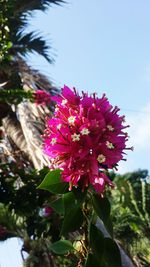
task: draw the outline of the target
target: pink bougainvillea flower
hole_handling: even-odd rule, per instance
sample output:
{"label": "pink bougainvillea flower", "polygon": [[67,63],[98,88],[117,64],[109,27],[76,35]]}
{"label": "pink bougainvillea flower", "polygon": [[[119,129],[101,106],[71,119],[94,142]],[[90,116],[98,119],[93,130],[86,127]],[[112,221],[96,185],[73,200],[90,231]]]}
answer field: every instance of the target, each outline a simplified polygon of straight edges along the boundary
{"label": "pink bougainvillea flower", "polygon": [[51,216],[51,215],[53,211],[53,210],[50,206],[46,206],[42,208],[39,210],[39,215],[42,217],[47,217]]}
{"label": "pink bougainvillea flower", "polygon": [[46,105],[50,104],[51,100],[51,96],[50,93],[47,92],[42,90],[36,90],[34,94],[34,100],[35,104],[40,105]]}
{"label": "pink bougainvillea flower", "polygon": [[119,161],[124,160],[123,157],[125,149],[132,149],[130,148],[126,148],[126,142],[128,139],[128,134],[123,130],[129,126],[124,126],[124,116],[118,115],[119,107],[112,107],[105,95],[98,99],[94,93],[91,97],[87,93],[83,93],[80,97],[74,88],[74,92],[66,86],[63,87],[61,95],[53,97],[53,99],[57,104],[53,118],[47,120],[47,127],[44,136],[44,151],[50,158],[52,168],[62,168],[62,179],[70,184],[70,191],[74,185],[75,187],[81,184],[83,191],[86,186],[92,185],[98,193],[103,194],[106,185],[113,186],[113,184],[106,174],[106,170],[116,168]]}
{"label": "pink bougainvillea flower", "polygon": [[52,214],[53,210],[51,207],[47,206],[45,207],[44,208],[44,217],[48,217]]}

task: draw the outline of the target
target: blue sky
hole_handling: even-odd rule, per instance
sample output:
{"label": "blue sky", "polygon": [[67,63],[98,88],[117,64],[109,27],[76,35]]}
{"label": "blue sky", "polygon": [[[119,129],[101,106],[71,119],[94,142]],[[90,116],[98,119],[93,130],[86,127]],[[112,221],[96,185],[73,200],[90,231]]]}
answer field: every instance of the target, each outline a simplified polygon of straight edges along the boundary
{"label": "blue sky", "polygon": [[[48,65],[47,62],[37,55],[28,57],[28,61],[35,67],[41,70],[52,79],[55,85],[60,86],[66,84],[69,86],[75,86],[77,89],[92,92],[97,91],[100,97],[104,91],[113,105],[118,105],[121,109],[121,113],[126,115],[126,122],[131,125],[129,132],[131,138],[130,142],[135,148],[134,152],[129,152],[127,158],[127,162],[121,163],[120,172],[132,171],[138,168],[146,169],[150,169],[149,161],[150,141],[150,18],[149,14],[150,10],[150,0],[122,0],[94,0],[90,1],[84,0],[68,0],[69,3],[59,7],[52,7],[45,15],[37,12],[30,22],[32,29],[37,29],[44,33],[47,39],[52,45],[50,52],[55,56],[55,65]],[[16,247],[11,246],[12,250],[10,261],[3,263],[2,260],[5,256],[0,244],[0,267],[21,267],[19,256],[15,251]],[[8,249],[9,244],[7,243],[4,249]],[[15,264],[11,265],[14,259]]]}
{"label": "blue sky", "polygon": [[33,57],[29,59],[33,66],[36,66],[49,76],[56,85],[61,86],[65,84],[76,87],[77,89],[92,92],[96,91],[100,96],[104,91],[113,105],[118,105],[121,109],[121,113],[125,114],[127,122],[131,125],[129,132],[131,139],[130,144],[135,146],[135,150],[133,153],[129,152],[128,161],[120,164],[120,172],[132,171],[138,168],[149,168],[150,130],[150,15],[149,17],[150,4],[149,0],[128,0],[124,1],[116,0],[95,0],[91,1],[81,0],[70,0],[69,3],[60,7],[54,7],[49,10],[46,15],[37,13],[31,22],[32,28],[40,29],[41,32],[44,32],[47,39],[51,43],[52,47],[50,54],[55,55],[55,65],[49,65],[39,57]]}
{"label": "blue sky", "polygon": [[[37,64],[42,70],[50,75],[56,84],[62,85],[66,83],[70,85],[90,91],[97,90],[106,92],[114,103],[119,99],[119,103],[124,107],[138,108],[142,100],[143,104],[150,95],[149,90],[149,82],[145,76],[149,75],[150,59],[150,54],[149,47],[150,43],[149,26],[150,22],[149,15],[149,10],[150,4],[146,1],[117,1],[105,1],[97,0],[89,1],[89,5],[86,0],[72,0],[70,4],[65,5],[61,8],[56,7],[50,10],[47,15],[43,14],[40,21],[39,16],[33,20],[32,25],[46,34],[48,40],[52,40],[52,53],[57,54],[55,66],[48,66],[45,62],[40,59],[35,58],[34,65]],[[124,93],[124,97],[118,93]]]}

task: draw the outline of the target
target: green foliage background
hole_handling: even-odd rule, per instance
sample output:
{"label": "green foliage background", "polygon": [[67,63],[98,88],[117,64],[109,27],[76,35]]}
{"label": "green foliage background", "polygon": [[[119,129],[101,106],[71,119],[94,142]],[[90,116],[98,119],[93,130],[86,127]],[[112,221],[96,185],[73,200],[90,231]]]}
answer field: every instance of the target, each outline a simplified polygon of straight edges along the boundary
{"label": "green foliage background", "polygon": [[[150,184],[147,170],[141,170],[123,175],[109,174],[116,185],[115,190],[107,191],[106,198],[100,200],[97,195],[80,194],[80,189],[68,192],[67,184],[61,184],[59,175],[52,175],[52,183],[45,184],[43,179],[50,176],[49,169],[44,167],[45,160],[40,166],[39,162],[44,158],[39,152],[38,156],[35,149],[41,145],[40,136],[44,129],[43,117],[53,111],[53,103],[47,109],[35,107],[32,101],[32,91],[42,88],[49,91],[52,95],[57,93],[58,91],[45,76],[27,65],[26,58],[27,54],[35,52],[45,58],[50,63],[54,62],[49,52],[50,46],[38,32],[25,33],[24,29],[27,27],[29,18],[35,10],[45,11],[52,4],[63,4],[62,0],[31,0],[0,0],[0,123],[1,127],[0,132],[0,221],[0,241],[15,237],[22,238],[23,244],[21,252],[25,267],[74,266],[83,266],[85,261],[86,267],[105,267],[115,267],[120,266],[120,257],[116,241],[126,250],[128,255],[133,259],[135,266],[141,266],[146,267],[150,266]],[[19,116],[19,104],[28,106],[23,116],[27,117],[26,122],[22,127]],[[114,239],[105,237],[96,224],[97,218],[104,224],[106,229]],[[41,213],[45,207],[53,207],[52,216],[45,217]],[[29,119],[27,109],[35,119],[28,124]],[[36,189],[39,184],[44,187],[47,191]],[[28,258],[24,260],[24,251],[28,252]],[[34,132],[32,140],[30,133],[31,128]],[[89,233],[86,240],[84,233]],[[85,206],[86,196],[88,201]],[[91,213],[90,204],[93,208]]]}

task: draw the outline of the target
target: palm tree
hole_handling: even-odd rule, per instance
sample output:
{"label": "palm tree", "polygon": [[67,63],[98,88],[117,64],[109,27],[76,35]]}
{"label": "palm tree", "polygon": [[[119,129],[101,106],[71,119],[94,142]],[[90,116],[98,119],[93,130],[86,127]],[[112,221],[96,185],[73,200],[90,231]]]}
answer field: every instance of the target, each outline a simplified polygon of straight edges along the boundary
{"label": "palm tree", "polygon": [[[43,246],[47,239],[43,238],[41,240],[36,236],[37,240],[33,243],[28,232],[30,223],[29,218],[41,220],[38,212],[39,208],[43,205],[44,201],[43,196],[35,198],[33,191],[35,190],[35,195],[38,194],[36,188],[38,179],[34,168],[38,170],[48,164],[48,159],[42,154],[42,144],[41,135],[44,129],[46,113],[48,117],[53,110],[53,103],[49,106],[39,106],[27,100],[23,100],[24,93],[40,89],[46,90],[52,95],[58,93],[58,89],[52,85],[48,78],[37,70],[31,68],[26,61],[26,54],[34,52],[42,56],[50,63],[54,62],[52,58],[49,54],[49,47],[44,39],[38,34],[33,32],[25,33],[24,30],[28,23],[28,19],[32,14],[33,11],[38,10],[44,11],[52,4],[59,5],[64,2],[60,0],[0,0],[0,112],[0,193],[0,241],[13,237],[20,237],[24,244],[23,249],[27,251],[30,255],[26,262],[26,266],[56,266],[51,256]],[[22,191],[30,185],[33,187],[32,194],[33,214],[20,213],[19,207],[24,205],[25,201],[22,197]],[[15,94],[15,101],[12,102],[8,97],[11,91],[12,96]],[[26,203],[28,204],[27,211],[31,206],[28,194],[26,194],[27,198]],[[18,174],[25,170],[24,178]],[[34,231],[38,230],[37,226],[34,226]],[[39,260],[39,264],[37,264],[37,256]],[[29,181],[26,180],[29,174]],[[36,263],[33,262],[36,256]],[[39,222],[38,227],[42,227]],[[34,205],[34,201],[37,201]]]}
{"label": "palm tree", "polygon": [[[34,52],[42,56],[50,63],[54,62],[50,56],[48,51],[49,47],[44,39],[38,34],[33,32],[25,33],[24,30],[28,23],[28,19],[32,14],[33,11],[38,10],[44,11],[52,4],[59,5],[64,2],[61,0],[44,0],[46,1],[38,0],[3,0],[0,4],[0,48],[0,59],[1,63],[0,76],[0,88],[5,89],[7,94],[8,90],[20,89],[26,91],[30,90],[43,89],[49,91],[52,95],[58,92],[58,91],[47,78],[36,70],[31,69],[26,62],[26,54]],[[49,114],[49,111],[52,110],[52,105],[49,107],[36,106],[36,105],[27,101],[14,106],[6,100],[4,104],[1,99],[0,104],[1,113],[0,117],[3,131],[5,136],[5,140],[1,145],[1,149],[3,152],[3,156],[1,156],[1,160],[7,159],[22,160],[24,159],[29,161],[31,165],[38,169],[42,168],[42,166],[49,163],[46,158],[42,153],[40,136],[44,128],[44,120],[45,114]]]}

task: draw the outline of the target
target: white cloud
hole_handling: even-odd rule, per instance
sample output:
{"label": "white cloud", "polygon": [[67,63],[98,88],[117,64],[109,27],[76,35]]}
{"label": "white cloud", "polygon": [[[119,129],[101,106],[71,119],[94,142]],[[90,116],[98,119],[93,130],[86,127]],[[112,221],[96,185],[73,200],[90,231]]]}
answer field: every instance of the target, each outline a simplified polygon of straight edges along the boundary
{"label": "white cloud", "polygon": [[130,115],[126,115],[126,120],[130,127],[127,131],[129,134],[130,138],[128,144],[129,148],[131,146],[135,147],[133,152],[128,151],[126,158],[128,160],[125,162],[120,162],[119,165],[119,171],[120,173],[131,172],[140,168],[141,169],[149,169],[150,171],[150,155],[149,157],[150,151],[150,101],[147,105],[136,112],[128,113]]}
{"label": "white cloud", "polygon": [[148,103],[145,107],[134,113],[134,115],[127,116],[127,120],[131,126],[129,130],[129,133],[131,137],[130,143],[132,143],[135,148],[135,150],[138,149],[142,149],[140,150],[146,149],[146,150],[150,149],[150,103]]}

